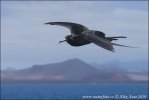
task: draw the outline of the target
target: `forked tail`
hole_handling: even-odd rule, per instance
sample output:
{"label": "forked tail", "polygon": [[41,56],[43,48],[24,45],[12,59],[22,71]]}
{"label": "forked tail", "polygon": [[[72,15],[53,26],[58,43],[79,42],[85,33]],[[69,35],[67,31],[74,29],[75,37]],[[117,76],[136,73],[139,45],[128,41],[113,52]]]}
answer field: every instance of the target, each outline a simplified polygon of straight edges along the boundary
{"label": "forked tail", "polygon": [[118,36],[114,37],[107,37],[105,38],[111,41],[114,40],[118,40],[118,38],[126,38],[128,37],[121,36]]}
{"label": "forked tail", "polygon": [[140,47],[135,47],[123,45],[114,43],[111,44],[113,45],[125,47],[134,48],[138,48]]}

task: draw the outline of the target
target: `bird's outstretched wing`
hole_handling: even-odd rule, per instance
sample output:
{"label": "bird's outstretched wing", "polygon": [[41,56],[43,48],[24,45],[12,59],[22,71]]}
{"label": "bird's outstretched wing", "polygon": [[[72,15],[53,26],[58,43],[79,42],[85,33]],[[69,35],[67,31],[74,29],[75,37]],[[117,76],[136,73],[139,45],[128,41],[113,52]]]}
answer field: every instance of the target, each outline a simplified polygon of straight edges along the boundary
{"label": "bird's outstretched wing", "polygon": [[94,31],[85,31],[83,32],[82,32],[81,36],[95,44],[107,50],[114,52],[113,44],[109,41],[111,40],[108,40],[102,37],[97,36],[97,33],[96,35]]}
{"label": "bird's outstretched wing", "polygon": [[95,31],[84,31],[84,33],[83,31],[81,35],[83,35],[81,36],[93,43],[107,50],[114,52],[114,50],[113,45],[125,47],[133,48],[137,48],[139,47],[135,47],[123,45],[119,44],[113,43],[109,40],[105,38],[97,36],[97,34],[95,34]]}
{"label": "bird's outstretched wing", "polygon": [[80,24],[68,22],[49,22],[44,24],[57,25],[62,26],[70,29],[71,33],[71,34],[76,35],[82,34],[80,33],[86,30],[90,30],[88,28]]}

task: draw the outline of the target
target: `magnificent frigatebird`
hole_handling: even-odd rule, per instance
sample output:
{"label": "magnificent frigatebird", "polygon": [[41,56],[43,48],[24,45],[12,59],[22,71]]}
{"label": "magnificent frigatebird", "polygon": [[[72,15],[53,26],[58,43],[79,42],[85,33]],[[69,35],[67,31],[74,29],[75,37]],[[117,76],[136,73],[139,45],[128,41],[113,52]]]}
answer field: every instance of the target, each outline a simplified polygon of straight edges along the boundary
{"label": "magnificent frigatebird", "polygon": [[126,47],[134,48],[134,47],[122,45],[110,42],[114,40],[118,40],[118,38],[127,38],[123,36],[110,37],[106,37],[105,35],[106,34],[100,31],[92,30],[90,30],[86,27],[80,24],[68,22],[49,22],[44,24],[57,25],[62,26],[70,29],[71,35],[67,35],[65,38],[65,40],[58,42],[60,43],[65,41],[72,46],[80,46],[88,44],[93,43],[107,50],[114,52],[113,44],[114,45]]}

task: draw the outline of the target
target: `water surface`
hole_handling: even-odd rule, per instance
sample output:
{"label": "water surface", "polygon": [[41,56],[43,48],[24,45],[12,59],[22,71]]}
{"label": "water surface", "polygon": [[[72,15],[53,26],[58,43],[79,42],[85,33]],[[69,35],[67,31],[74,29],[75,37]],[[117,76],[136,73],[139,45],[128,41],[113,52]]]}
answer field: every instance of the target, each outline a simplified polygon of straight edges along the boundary
{"label": "water surface", "polygon": [[[148,88],[147,84],[143,83],[135,83],[124,84],[120,83],[120,84],[113,83],[111,84],[2,84],[1,87],[1,99],[98,99],[102,98],[104,100],[109,100],[106,98],[121,99],[125,99],[125,96],[129,98],[129,99],[138,100],[147,100],[148,96]],[[131,97],[129,96],[135,96],[136,98],[134,99]]]}

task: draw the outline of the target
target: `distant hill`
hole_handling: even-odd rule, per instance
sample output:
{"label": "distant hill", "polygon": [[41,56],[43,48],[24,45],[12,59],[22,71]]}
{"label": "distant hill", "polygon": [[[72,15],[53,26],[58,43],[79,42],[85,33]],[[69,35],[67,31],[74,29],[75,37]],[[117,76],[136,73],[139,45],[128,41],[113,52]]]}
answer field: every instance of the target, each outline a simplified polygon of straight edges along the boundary
{"label": "distant hill", "polygon": [[113,67],[116,68],[116,67],[120,69],[134,72],[135,71],[146,71],[147,73],[148,69],[148,60],[141,60],[131,61],[127,61],[123,62],[118,60],[111,60],[113,61],[108,61],[104,63],[98,64],[100,63],[91,63],[91,65],[95,67],[100,69],[105,68],[109,68]]}
{"label": "distant hill", "polygon": [[122,62],[118,60],[112,60],[114,61],[109,61],[101,64],[97,63],[91,63],[92,67],[93,65],[94,67],[99,69],[102,70],[110,71],[111,73],[111,71],[114,72],[121,72],[128,76],[129,77],[133,80],[138,81],[148,81],[148,60],[142,60],[130,61]]}
{"label": "distant hill", "polygon": [[[71,59],[63,62],[41,65],[33,65],[32,67],[24,69],[18,70],[1,71],[1,81],[4,82],[27,82],[25,83],[32,82],[47,82],[51,83],[55,82],[60,83],[90,83],[109,82],[120,82],[133,81],[130,77],[125,74],[125,71],[121,71],[116,69],[113,69],[118,71],[112,71],[112,69],[98,69],[78,59]],[[113,68],[113,66],[110,67]]]}

